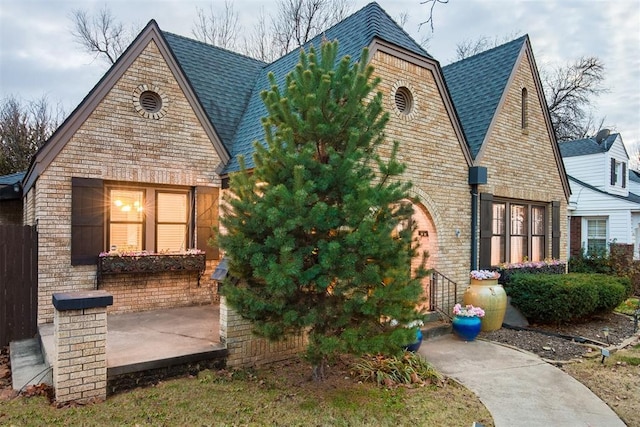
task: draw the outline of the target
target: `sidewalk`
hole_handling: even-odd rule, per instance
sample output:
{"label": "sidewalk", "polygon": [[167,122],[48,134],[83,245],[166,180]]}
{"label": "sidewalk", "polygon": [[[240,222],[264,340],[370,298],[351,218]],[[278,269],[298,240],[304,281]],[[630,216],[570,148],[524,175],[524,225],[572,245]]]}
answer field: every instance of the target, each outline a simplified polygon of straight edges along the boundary
{"label": "sidewalk", "polygon": [[476,394],[487,408],[493,417],[496,427],[540,426],[569,427],[624,427],[625,425],[613,411],[586,387],[559,369],[541,360],[537,356],[486,341],[478,340],[471,342],[464,342],[451,334],[424,342],[418,352],[442,373],[458,381]]}

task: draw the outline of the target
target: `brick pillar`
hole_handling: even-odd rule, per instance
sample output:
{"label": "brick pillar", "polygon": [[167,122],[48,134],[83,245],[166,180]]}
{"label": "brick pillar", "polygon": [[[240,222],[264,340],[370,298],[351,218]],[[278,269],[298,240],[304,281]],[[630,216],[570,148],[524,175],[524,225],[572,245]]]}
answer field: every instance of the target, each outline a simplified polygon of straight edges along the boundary
{"label": "brick pillar", "polygon": [[234,368],[254,367],[293,358],[305,350],[307,342],[306,334],[292,335],[280,341],[274,342],[255,336],[252,332],[251,322],[242,318],[236,311],[227,304],[226,297],[222,296],[220,300],[220,341],[226,345],[228,353],[226,366]]}
{"label": "brick pillar", "polygon": [[106,343],[107,331],[107,306],[113,305],[113,296],[104,291],[81,291],[68,293],[54,293],[52,298],[54,307],[54,340],[53,383],[56,401],[62,403],[72,401],[85,402],[94,399],[105,399],[107,383]]}

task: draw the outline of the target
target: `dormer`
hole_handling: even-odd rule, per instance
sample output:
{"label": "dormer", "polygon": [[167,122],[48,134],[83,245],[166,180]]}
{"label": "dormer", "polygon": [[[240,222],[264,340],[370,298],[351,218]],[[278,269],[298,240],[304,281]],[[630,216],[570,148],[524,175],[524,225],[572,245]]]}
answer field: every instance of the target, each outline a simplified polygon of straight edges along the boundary
{"label": "dormer", "polygon": [[560,149],[567,172],[571,176],[600,190],[610,194],[627,197],[629,193],[629,157],[619,133],[611,133],[606,129],[602,129],[595,137],[559,143]]}
{"label": "dormer", "polygon": [[[610,147],[602,147],[606,149],[605,164],[604,166],[608,173],[606,174],[607,182],[605,187],[607,192],[609,193],[627,197],[629,192],[628,186],[629,180],[629,157],[619,134],[614,134],[608,137],[601,138],[600,144],[610,144]],[[596,142],[598,142],[600,132],[596,138]]]}

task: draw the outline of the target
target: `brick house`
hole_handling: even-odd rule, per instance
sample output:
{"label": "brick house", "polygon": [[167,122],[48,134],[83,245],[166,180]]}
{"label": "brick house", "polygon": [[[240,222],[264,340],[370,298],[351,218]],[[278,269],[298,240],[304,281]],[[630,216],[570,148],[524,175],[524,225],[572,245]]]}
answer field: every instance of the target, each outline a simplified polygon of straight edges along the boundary
{"label": "brick house", "polygon": [[[55,292],[104,288],[115,296],[110,313],[206,303],[218,300],[215,284],[208,279],[221,254],[206,244],[217,221],[220,197],[228,183],[228,175],[239,170],[238,156],[243,154],[252,168],[253,141],[263,139],[260,118],[266,114],[259,92],[268,86],[267,73],[274,72],[280,83],[297,62],[299,53],[293,52],[269,64],[161,30],[152,20],[36,155],[24,179],[24,224],[38,224],[40,253],[38,322],[52,322],[51,294]],[[412,195],[421,246],[430,253],[429,266],[459,284],[459,293],[465,290],[470,269],[513,260],[555,258],[566,252],[566,241],[560,230],[565,229],[569,186],[550,121],[528,36],[443,68],[373,2],[308,43],[316,45],[324,38],[339,41],[339,56],[358,58],[363,47],[369,47],[371,63],[382,80],[379,87],[391,116],[387,129],[388,144],[380,150],[390,150],[393,139],[400,142],[399,159],[407,164],[404,177],[413,183]],[[206,271],[174,271],[139,274],[101,274],[98,254],[109,250],[183,253],[192,247],[206,251]]]}

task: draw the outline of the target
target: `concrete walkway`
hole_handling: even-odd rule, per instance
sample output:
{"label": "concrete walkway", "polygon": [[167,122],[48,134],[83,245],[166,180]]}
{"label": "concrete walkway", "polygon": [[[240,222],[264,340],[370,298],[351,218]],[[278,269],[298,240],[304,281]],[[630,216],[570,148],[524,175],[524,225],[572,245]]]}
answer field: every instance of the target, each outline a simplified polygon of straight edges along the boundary
{"label": "concrete walkway", "polygon": [[497,344],[480,340],[465,342],[452,335],[448,335],[424,342],[418,352],[442,373],[458,381],[476,394],[487,408],[493,417],[496,427],[535,427],[539,426],[570,427],[618,427],[626,426],[613,411],[586,387],[559,369],[543,361],[535,355],[516,350]]}

